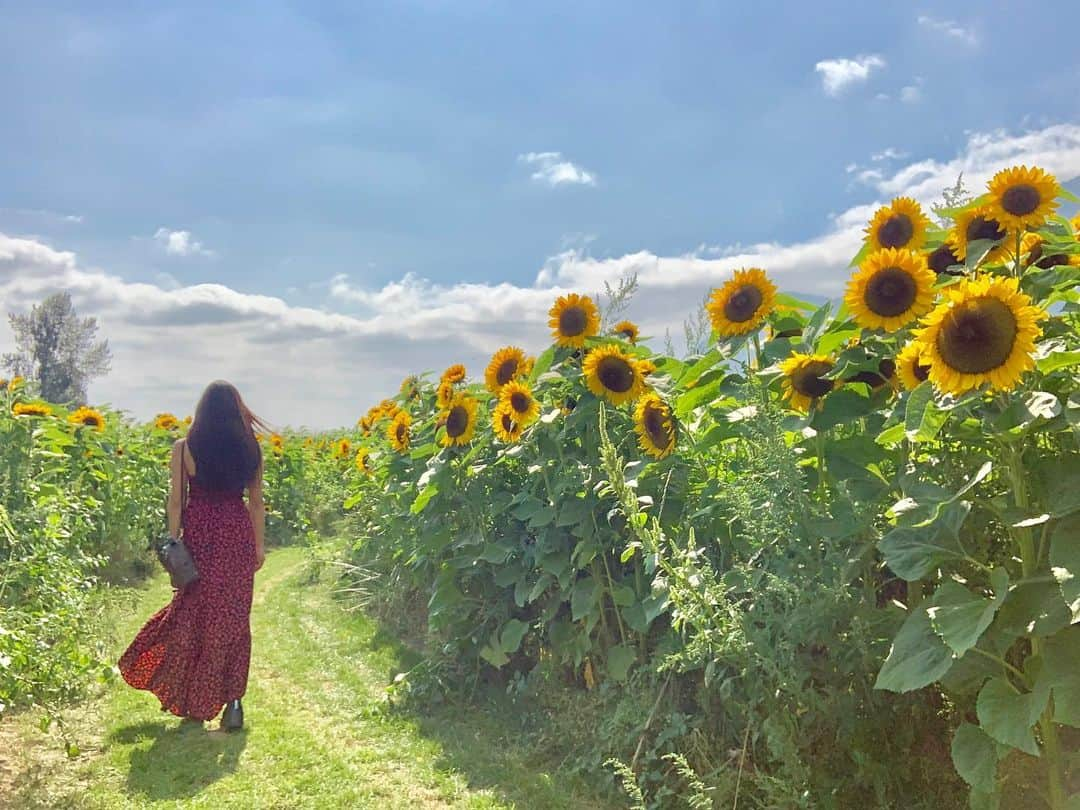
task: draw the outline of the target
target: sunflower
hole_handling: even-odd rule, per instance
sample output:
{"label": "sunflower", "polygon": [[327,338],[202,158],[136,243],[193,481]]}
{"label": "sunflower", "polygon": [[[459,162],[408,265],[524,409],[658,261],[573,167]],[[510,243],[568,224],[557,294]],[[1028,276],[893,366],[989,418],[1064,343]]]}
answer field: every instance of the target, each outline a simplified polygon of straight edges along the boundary
{"label": "sunflower", "polygon": [[995,390],[1011,390],[1025,371],[1033,367],[1034,341],[1042,334],[1038,321],[1048,316],[1041,308],[1033,305],[1030,297],[1019,291],[1019,279],[986,276],[975,280],[967,280],[945,291],[947,299],[924,318],[925,326],[915,334],[930,365],[929,378],[939,390],[959,395],[987,383]]}
{"label": "sunflower", "polygon": [[419,378],[414,375],[411,375],[404,378],[399,389],[399,393],[406,398],[407,402],[417,399],[420,395],[420,383]]}
{"label": "sunflower", "polygon": [[524,428],[539,418],[540,406],[527,384],[516,381],[512,381],[501,388],[499,399],[499,405],[508,407]]}
{"label": "sunflower", "polygon": [[449,366],[443,373],[440,379],[443,382],[449,382],[455,384],[464,381],[466,374],[466,367],[460,363]]}
{"label": "sunflower", "polygon": [[339,459],[347,457],[351,452],[351,442],[346,438],[338,439],[334,444],[334,457]]}
{"label": "sunflower", "polygon": [[448,408],[455,394],[455,391],[452,383],[444,380],[438,386],[436,392],[436,403],[439,408],[444,410]]}
{"label": "sunflower", "polygon": [[587,386],[591,392],[615,405],[621,405],[636,400],[645,390],[644,378],[635,360],[621,350],[618,346],[608,345],[596,348],[585,357],[583,368]]}
{"label": "sunflower", "polygon": [[916,339],[906,345],[896,357],[896,367],[897,375],[905,389],[912,390],[929,378],[930,367],[923,356],[923,347]]}
{"label": "sunflower", "polygon": [[359,447],[355,455],[354,462],[357,469],[361,472],[370,475],[374,472],[370,462],[370,457],[371,451],[365,447]]}
{"label": "sunflower", "polygon": [[179,425],[177,418],[172,413],[162,413],[155,416],[154,427],[161,430],[169,430],[169,431],[177,429]]}
{"label": "sunflower", "polygon": [[869,329],[880,328],[892,333],[932,308],[935,277],[920,254],[906,249],[885,248],[869,255],[849,281],[845,301],[859,326]]}
{"label": "sunflower", "polygon": [[893,200],[890,205],[879,208],[866,229],[867,241],[875,250],[887,248],[906,248],[910,250],[920,250],[925,243],[927,228],[930,223],[917,202],[909,197],[898,197]]}
{"label": "sunflower", "polygon": [[573,412],[577,405],[577,399],[571,395],[567,395],[564,400],[560,408],[561,415],[566,416]]}
{"label": "sunflower", "polygon": [[68,416],[68,421],[74,425],[90,427],[94,428],[98,432],[103,432],[105,427],[105,418],[100,412],[85,406],[79,408]]}
{"label": "sunflower", "polygon": [[7,381],[7,388],[9,392],[14,392],[18,388],[24,383],[24,377],[18,375],[13,377],[10,381]]}
{"label": "sunflower", "polygon": [[5,378],[0,377],[0,390],[7,389],[9,381]]}
{"label": "sunflower", "polygon": [[282,455],[284,451],[284,438],[279,434],[275,433],[270,436],[269,441],[272,451],[275,455]]}
{"label": "sunflower", "polygon": [[531,364],[521,348],[509,346],[499,350],[494,354],[485,371],[485,384],[490,392],[497,394],[503,386],[514,380],[527,375],[531,369]]}
{"label": "sunflower", "polygon": [[654,393],[649,392],[638,401],[634,419],[639,445],[642,451],[657,459],[662,459],[672,452],[676,443],[676,430],[670,407]]}
{"label": "sunflower", "polygon": [[[960,263],[966,260],[968,244],[977,240],[990,240],[1000,242],[1007,237],[1007,230],[994,216],[989,206],[982,206],[964,210],[957,215],[954,226],[947,236],[947,241]],[[984,259],[991,262],[999,260],[1006,253],[1007,247],[999,243]]]}
{"label": "sunflower", "polygon": [[706,305],[714,330],[723,338],[755,332],[774,307],[777,288],[758,267],[735,271],[732,279],[719,288],[712,291],[710,299]]}
{"label": "sunflower", "polygon": [[596,306],[590,297],[571,293],[557,299],[549,313],[549,325],[553,332],[554,341],[559,345],[574,348],[582,348],[587,338],[595,336],[599,331],[600,317]]}
{"label": "sunflower", "polygon": [[513,443],[520,439],[525,427],[515,414],[508,402],[500,402],[493,414],[493,429],[497,437],[505,443]]}
{"label": "sunflower", "polygon": [[928,267],[937,274],[964,275],[964,270],[951,270],[951,268],[964,263],[956,254],[951,244],[947,241],[935,249],[926,253],[925,257]]}
{"label": "sunflower", "polygon": [[[1029,267],[1033,265],[1041,269],[1048,269],[1058,266],[1077,265],[1080,260],[1080,255],[1076,254],[1056,253],[1047,253],[1044,240],[1039,234],[1028,232],[1021,237],[1020,252],[1023,267]],[[1010,264],[1016,261],[1015,247],[1011,245],[1008,254],[1008,260]]]}
{"label": "sunflower", "polygon": [[612,331],[616,335],[626,340],[632,344],[636,344],[640,334],[639,329],[636,324],[628,320],[623,320],[616,324]]}
{"label": "sunflower", "polygon": [[824,355],[812,355],[795,353],[781,364],[781,370],[785,375],[783,386],[784,397],[788,400],[792,408],[807,413],[813,404],[832,390],[835,384],[833,380],[822,377],[834,367],[834,362]]}
{"label": "sunflower", "polygon": [[1080,240],[1080,213],[1079,213],[1071,219],[1070,224],[1072,228],[1074,237]]}
{"label": "sunflower", "polygon": [[637,366],[640,373],[644,378],[653,374],[657,371],[657,367],[653,361],[646,359],[637,361]]}
{"label": "sunflower", "polygon": [[1036,167],[1018,166],[1000,171],[989,181],[990,205],[995,219],[1011,230],[1042,226],[1059,204],[1056,199],[1060,189],[1055,177]]}
{"label": "sunflower", "polygon": [[16,403],[13,407],[12,411],[14,415],[19,416],[48,417],[52,415],[52,407],[43,403]]}
{"label": "sunflower", "polygon": [[443,415],[445,430],[442,442],[445,446],[463,446],[472,440],[476,424],[477,400],[467,395],[459,393],[455,395],[449,406]]}
{"label": "sunflower", "polygon": [[409,449],[410,443],[410,434],[411,416],[405,411],[399,411],[390,424],[388,428],[388,437],[392,447],[399,452],[405,452]]}
{"label": "sunflower", "polygon": [[359,419],[357,425],[364,436],[369,436],[371,433],[373,425],[373,421],[367,414]]}
{"label": "sunflower", "polygon": [[850,382],[866,383],[874,392],[888,384],[895,388],[896,362],[888,357],[879,361],[876,371],[862,370],[844,379],[845,383]]}
{"label": "sunflower", "polygon": [[193,418],[190,414],[183,419],[183,423],[185,426],[189,426],[193,423]]}

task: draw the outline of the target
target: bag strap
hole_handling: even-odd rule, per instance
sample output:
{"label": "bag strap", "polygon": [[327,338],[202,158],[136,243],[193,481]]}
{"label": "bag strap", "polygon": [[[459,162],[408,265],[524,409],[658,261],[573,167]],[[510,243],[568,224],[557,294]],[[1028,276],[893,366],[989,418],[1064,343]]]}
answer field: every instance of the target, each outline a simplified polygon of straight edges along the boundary
{"label": "bag strap", "polygon": [[187,448],[186,438],[181,440],[181,509],[179,517],[178,535],[183,536],[184,513],[186,509],[188,497],[188,480],[186,460]]}

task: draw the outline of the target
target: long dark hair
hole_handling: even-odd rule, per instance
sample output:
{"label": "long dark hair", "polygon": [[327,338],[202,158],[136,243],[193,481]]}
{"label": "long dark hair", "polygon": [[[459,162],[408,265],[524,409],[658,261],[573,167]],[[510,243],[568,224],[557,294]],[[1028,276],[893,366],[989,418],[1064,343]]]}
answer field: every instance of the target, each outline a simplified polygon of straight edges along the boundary
{"label": "long dark hair", "polygon": [[255,434],[256,427],[269,433],[266,424],[248,409],[234,385],[222,380],[218,380],[209,384],[199,400],[187,438],[189,448],[196,461],[196,480],[206,489],[217,491],[239,491],[250,485],[258,472],[262,457],[261,449]]}

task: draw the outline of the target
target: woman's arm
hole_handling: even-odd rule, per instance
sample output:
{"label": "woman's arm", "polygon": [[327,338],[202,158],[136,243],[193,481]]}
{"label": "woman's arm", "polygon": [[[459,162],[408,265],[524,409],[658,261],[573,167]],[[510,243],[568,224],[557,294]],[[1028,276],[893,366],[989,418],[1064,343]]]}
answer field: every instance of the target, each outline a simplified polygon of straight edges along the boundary
{"label": "woman's arm", "polygon": [[265,505],[263,497],[263,465],[261,460],[254,481],[248,486],[247,508],[253,524],[256,548],[257,570],[262,567],[265,557]]}
{"label": "woman's arm", "polygon": [[173,446],[170,461],[170,487],[166,506],[167,528],[170,537],[177,538],[180,527],[183,494],[182,489],[182,481],[183,447],[182,440],[178,440]]}

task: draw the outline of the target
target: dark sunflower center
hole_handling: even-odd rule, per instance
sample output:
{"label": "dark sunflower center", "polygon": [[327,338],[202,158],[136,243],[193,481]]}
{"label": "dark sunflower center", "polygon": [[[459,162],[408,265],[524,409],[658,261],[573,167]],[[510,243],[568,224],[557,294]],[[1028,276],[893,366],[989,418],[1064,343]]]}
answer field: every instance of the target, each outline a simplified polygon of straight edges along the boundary
{"label": "dark sunflower center", "polygon": [[834,385],[834,381],[830,379],[824,379],[820,376],[832,370],[832,364],[824,361],[811,361],[799,369],[793,374],[791,382],[795,390],[804,395],[815,399],[823,396],[831,391]]}
{"label": "dark sunflower center", "polygon": [[887,358],[880,361],[878,367],[878,371],[885,380],[892,379],[895,374],[896,368],[896,362]]}
{"label": "dark sunflower center", "polygon": [[1030,214],[1036,210],[1041,200],[1040,194],[1034,186],[1027,184],[1018,184],[1005,190],[1002,196],[1001,203],[1003,209],[1014,216],[1022,216]]}
{"label": "dark sunflower center", "polygon": [[501,415],[501,425],[504,432],[509,433],[513,432],[515,424],[509,413],[503,412]]}
{"label": "dark sunflower center", "polygon": [[899,248],[904,246],[910,241],[914,234],[914,227],[910,218],[906,214],[898,213],[893,215],[882,224],[878,230],[878,239],[883,248]]}
{"label": "dark sunflower center", "polygon": [[914,303],[917,295],[917,285],[911,275],[900,267],[889,267],[878,271],[873,275],[867,284],[864,296],[864,302],[871,311],[879,316],[888,317],[898,316],[908,311]]}
{"label": "dark sunflower center", "polygon": [[864,383],[875,389],[885,384],[886,380],[877,373],[869,371],[861,371],[847,379],[851,382],[859,382]]}
{"label": "dark sunflower center", "polygon": [[927,380],[929,376],[930,366],[921,364],[916,361],[913,365],[913,374],[918,381],[923,382]]}
{"label": "dark sunflower center", "polygon": [[977,216],[968,224],[965,235],[968,242],[979,240],[988,240],[999,241],[1005,237],[1006,233],[997,221],[986,217]]}
{"label": "dark sunflower center", "polygon": [[447,416],[446,425],[447,434],[451,437],[455,438],[464,434],[468,425],[469,418],[468,413],[465,407],[459,405],[452,408]]}
{"label": "dark sunflower center", "polygon": [[1043,269],[1048,269],[1052,267],[1065,265],[1069,264],[1070,255],[1064,254],[1051,254],[1041,258],[1036,262],[1036,266]]}
{"label": "dark sunflower center", "polygon": [[566,309],[561,312],[559,316],[559,330],[561,334],[567,337],[574,337],[582,334],[585,330],[587,322],[587,318],[583,309],[575,306]]}
{"label": "dark sunflower center", "polygon": [[950,267],[961,263],[951,248],[948,244],[943,244],[928,255],[927,262],[931,270],[938,274],[947,273]]}
{"label": "dark sunflower center", "polygon": [[496,381],[499,386],[504,385],[513,379],[517,370],[517,360],[512,358],[503,362],[498,368],[496,375]]}
{"label": "dark sunflower center", "polygon": [[727,320],[734,323],[744,322],[750,320],[758,310],[763,300],[762,292],[753,284],[741,286],[738,291],[730,296],[724,306],[724,315]]}
{"label": "dark sunflower center", "polygon": [[670,437],[664,425],[664,412],[660,409],[648,406],[645,410],[643,421],[647,434],[654,445],[662,448],[667,446],[670,441]]}
{"label": "dark sunflower center", "polygon": [[514,411],[518,413],[524,413],[528,411],[531,403],[531,398],[526,394],[517,390],[511,396],[509,401]]}
{"label": "dark sunflower center", "polygon": [[966,300],[954,306],[942,323],[936,341],[936,346],[943,359],[953,368],[963,373],[980,374],[999,367],[1006,362],[1012,351],[1018,330],[1016,319],[1009,307],[997,298],[985,297]]}
{"label": "dark sunflower center", "polygon": [[632,388],[634,381],[634,371],[627,361],[618,357],[604,357],[598,365],[597,374],[600,381],[605,388],[616,393],[624,393]]}
{"label": "dark sunflower center", "polygon": [[399,423],[396,429],[396,437],[399,443],[403,442],[407,437],[407,430],[404,425]]}
{"label": "dark sunflower center", "polygon": [[619,332],[625,339],[631,340],[634,338],[635,334],[633,330],[629,328],[624,328]]}
{"label": "dark sunflower center", "polygon": [[81,421],[84,426],[96,426],[98,423],[98,419],[93,416],[84,416]]}

